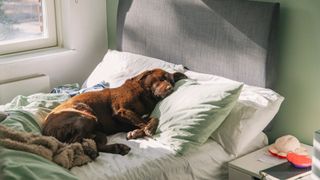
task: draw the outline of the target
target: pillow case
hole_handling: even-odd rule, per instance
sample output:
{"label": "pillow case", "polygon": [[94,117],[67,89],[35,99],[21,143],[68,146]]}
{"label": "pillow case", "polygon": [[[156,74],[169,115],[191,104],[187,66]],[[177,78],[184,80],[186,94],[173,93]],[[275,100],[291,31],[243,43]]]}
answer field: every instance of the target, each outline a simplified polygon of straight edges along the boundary
{"label": "pillow case", "polygon": [[108,82],[110,87],[117,87],[123,84],[125,80],[134,76],[146,70],[152,70],[150,69],[160,68],[165,70],[171,73],[176,72],[184,72],[184,68],[182,65],[178,65],[163,61],[159,59],[149,57],[131,53],[126,52],[122,52],[114,50],[108,50],[104,58],[97,66],[84,83],[82,87],[84,88],[93,86],[103,81]]}
{"label": "pillow case", "polygon": [[[217,130],[213,133],[211,137],[220,144],[230,153],[236,155],[240,155],[243,150],[247,147],[254,138],[260,134],[266,126],[267,126],[277,113],[284,99],[282,96],[270,89],[244,85],[238,100],[236,104],[230,113],[225,120]],[[184,73],[190,78],[195,79],[199,82],[203,84],[207,84],[219,82],[230,83],[235,82],[229,79],[217,76],[188,71]]]}
{"label": "pillow case", "polygon": [[182,154],[187,151],[190,147],[199,145],[205,142],[210,136],[219,126],[230,112],[238,98],[243,84],[237,82],[231,83],[215,83],[208,85],[201,85],[190,79],[184,79],[177,82],[174,88],[174,92],[159,103],[157,105],[151,115],[153,117],[157,117],[159,120],[159,125],[155,137],[159,141],[163,144],[169,146],[177,153]]}

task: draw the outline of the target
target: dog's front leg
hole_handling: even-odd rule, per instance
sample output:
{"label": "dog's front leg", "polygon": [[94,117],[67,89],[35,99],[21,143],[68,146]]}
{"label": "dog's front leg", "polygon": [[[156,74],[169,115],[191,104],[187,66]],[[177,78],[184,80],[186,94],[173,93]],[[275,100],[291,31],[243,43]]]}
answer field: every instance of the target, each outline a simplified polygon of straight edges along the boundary
{"label": "dog's front leg", "polygon": [[159,123],[159,119],[157,118],[151,117],[150,116],[147,124],[144,129],[144,131],[147,136],[153,136],[155,133]]}
{"label": "dog's front leg", "polygon": [[123,123],[128,123],[141,129],[145,127],[147,125],[145,121],[138,115],[134,112],[130,110],[122,108],[119,108],[121,109],[115,111],[114,116],[114,117],[120,121],[125,122]]}
{"label": "dog's front leg", "polygon": [[130,110],[122,108],[118,109],[120,110],[113,111],[115,112],[114,117],[118,120],[125,123],[128,123],[134,126],[138,127],[138,128],[132,131],[128,132],[127,137],[127,139],[134,139],[138,138],[143,137],[149,134],[150,131],[145,131],[149,129],[146,129],[146,128],[148,124],[138,115],[134,112]]}

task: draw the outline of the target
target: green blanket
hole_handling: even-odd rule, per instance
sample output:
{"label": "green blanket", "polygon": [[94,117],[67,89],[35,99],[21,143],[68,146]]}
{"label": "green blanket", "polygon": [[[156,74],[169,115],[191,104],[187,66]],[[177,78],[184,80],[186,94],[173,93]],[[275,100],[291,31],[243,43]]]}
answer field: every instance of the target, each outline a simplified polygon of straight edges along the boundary
{"label": "green blanket", "polygon": [[[44,158],[37,155],[25,152],[8,149],[0,147],[0,168],[1,170],[0,179],[9,180],[42,180],[46,179],[55,180],[61,180],[78,179],[67,170]],[[66,100],[70,98],[68,94],[35,94],[27,97],[23,96],[18,96],[9,103],[5,105],[0,106],[0,110],[9,113],[8,117],[0,122],[1,124],[17,130],[31,132],[37,134],[41,133],[41,126],[44,119],[49,112],[55,107]]]}

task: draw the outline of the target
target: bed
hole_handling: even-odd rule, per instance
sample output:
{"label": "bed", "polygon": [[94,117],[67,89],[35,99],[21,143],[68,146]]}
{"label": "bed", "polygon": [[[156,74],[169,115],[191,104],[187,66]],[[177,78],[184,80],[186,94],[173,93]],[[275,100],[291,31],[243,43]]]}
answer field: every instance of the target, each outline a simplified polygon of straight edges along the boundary
{"label": "bed", "polygon": [[[181,71],[202,83],[228,81],[226,78],[245,83],[239,99],[246,97],[241,103],[261,98],[254,94],[263,95],[265,105],[266,98],[273,104],[255,111],[255,120],[261,118],[261,122],[253,123],[253,120],[239,122],[240,132],[230,133],[240,138],[231,137],[225,142],[225,136],[236,124],[229,125],[223,122],[217,131],[202,144],[192,148],[184,154],[177,155],[170,147],[152,138],[146,138],[127,141],[124,133],[119,133],[109,137],[109,143],[124,143],[132,148],[131,153],[125,156],[101,153],[96,161],[80,167],[74,167],[69,172],[35,156],[30,157],[22,152],[17,152],[6,149],[1,151],[0,155],[3,160],[1,166],[3,177],[16,177],[38,179],[150,179],[227,179],[227,162],[264,146],[269,142],[263,131],[278,111],[283,98],[268,88],[273,88],[276,77],[276,35],[279,4],[239,0],[120,0],[118,5],[117,24],[117,49],[107,53],[104,59],[89,76],[83,87],[89,87],[103,80],[108,82],[110,88],[118,86],[126,79],[144,70],[158,67],[163,68],[170,67],[177,71]],[[0,106],[0,109],[23,119],[15,123],[16,118],[6,119],[1,122],[17,129],[39,133],[41,128],[41,120],[53,107],[67,99],[69,95],[61,94],[49,95],[34,95],[30,97],[17,97],[10,103],[4,106]],[[230,118],[237,118],[236,114],[231,112]],[[22,158],[13,160],[13,156]]]}

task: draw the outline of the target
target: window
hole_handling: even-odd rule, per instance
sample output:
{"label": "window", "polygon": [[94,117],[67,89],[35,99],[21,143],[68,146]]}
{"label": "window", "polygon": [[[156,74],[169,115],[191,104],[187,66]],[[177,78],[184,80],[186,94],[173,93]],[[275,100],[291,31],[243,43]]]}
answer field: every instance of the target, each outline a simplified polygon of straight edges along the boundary
{"label": "window", "polygon": [[54,0],[0,0],[0,54],[5,54],[30,50],[53,46],[57,45],[56,27],[55,18],[55,13]]}

